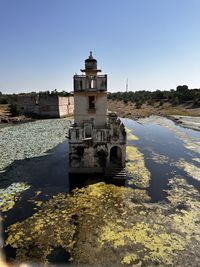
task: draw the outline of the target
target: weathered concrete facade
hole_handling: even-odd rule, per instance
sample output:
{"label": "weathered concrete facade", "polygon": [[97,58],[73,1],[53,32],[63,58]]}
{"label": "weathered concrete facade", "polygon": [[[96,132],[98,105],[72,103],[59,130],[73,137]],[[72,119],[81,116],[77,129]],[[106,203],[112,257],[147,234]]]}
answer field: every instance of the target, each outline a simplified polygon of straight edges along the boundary
{"label": "weathered concrete facade", "polygon": [[80,71],[85,72],[85,75],[74,75],[74,123],[69,131],[69,155],[70,173],[103,173],[112,165],[116,165],[121,168],[125,167],[126,144],[126,132],[124,126],[115,113],[107,113],[107,75],[97,75],[101,70],[97,70],[97,61],[93,57],[91,53],[89,58],[85,60],[85,69]]}
{"label": "weathered concrete facade", "polygon": [[67,96],[62,97],[57,95],[43,95],[38,94],[33,96],[29,95],[19,95],[17,101],[18,105],[21,107],[25,115],[29,115],[38,117],[49,118],[56,118],[69,116],[74,114],[74,97],[72,96],[67,97]]}

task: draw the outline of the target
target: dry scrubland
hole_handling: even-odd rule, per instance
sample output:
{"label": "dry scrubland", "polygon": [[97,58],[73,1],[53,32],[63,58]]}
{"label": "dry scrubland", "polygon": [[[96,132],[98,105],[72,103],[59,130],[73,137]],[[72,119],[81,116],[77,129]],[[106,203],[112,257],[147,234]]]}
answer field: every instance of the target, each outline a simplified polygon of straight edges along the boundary
{"label": "dry scrubland", "polygon": [[136,119],[150,116],[151,115],[156,115],[165,116],[169,117],[173,115],[194,116],[200,116],[200,107],[196,108],[195,108],[190,104],[173,105],[169,103],[164,103],[160,106],[159,102],[156,103],[151,105],[145,104],[142,105],[141,108],[136,108],[135,104],[131,102],[125,103],[122,101],[118,101],[108,100],[108,108],[109,110],[117,112],[117,114],[121,117],[126,117]]}

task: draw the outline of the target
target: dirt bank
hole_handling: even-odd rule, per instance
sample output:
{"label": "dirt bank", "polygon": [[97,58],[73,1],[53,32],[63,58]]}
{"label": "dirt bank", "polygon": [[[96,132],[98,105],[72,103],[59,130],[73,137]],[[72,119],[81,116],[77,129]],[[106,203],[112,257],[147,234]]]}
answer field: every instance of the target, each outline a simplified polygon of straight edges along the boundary
{"label": "dirt bank", "polygon": [[108,108],[109,110],[117,112],[117,114],[121,117],[125,117],[135,119],[137,119],[151,116],[152,115],[157,115],[167,117],[179,123],[184,127],[191,128],[191,129],[200,130],[200,107],[198,107],[194,108],[190,103],[186,104],[178,105],[174,106],[169,103],[165,103],[161,106],[159,102],[152,105],[144,104],[140,108],[136,108],[134,104],[130,102],[126,103],[122,101],[115,101],[109,100],[108,103]]}
{"label": "dirt bank", "polygon": [[117,112],[117,114],[121,117],[128,117],[136,119],[139,118],[147,117],[151,115],[157,115],[170,116],[174,115],[189,116],[200,116],[200,107],[196,108],[195,108],[190,104],[185,104],[177,105],[175,106],[169,103],[165,103],[161,105],[160,104],[159,102],[155,103],[151,105],[145,104],[142,105],[141,108],[136,108],[134,103],[131,102],[125,103],[122,101],[116,101],[108,100],[108,108],[109,110]]}

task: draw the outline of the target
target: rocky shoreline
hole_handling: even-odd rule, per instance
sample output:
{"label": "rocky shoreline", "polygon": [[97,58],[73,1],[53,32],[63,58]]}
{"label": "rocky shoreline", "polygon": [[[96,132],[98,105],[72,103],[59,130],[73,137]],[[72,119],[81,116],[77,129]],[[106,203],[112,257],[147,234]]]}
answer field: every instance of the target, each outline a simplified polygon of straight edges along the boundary
{"label": "rocky shoreline", "polygon": [[18,116],[14,117],[8,116],[0,116],[0,124],[10,124],[21,123],[30,121],[34,120],[32,118],[24,116]]}

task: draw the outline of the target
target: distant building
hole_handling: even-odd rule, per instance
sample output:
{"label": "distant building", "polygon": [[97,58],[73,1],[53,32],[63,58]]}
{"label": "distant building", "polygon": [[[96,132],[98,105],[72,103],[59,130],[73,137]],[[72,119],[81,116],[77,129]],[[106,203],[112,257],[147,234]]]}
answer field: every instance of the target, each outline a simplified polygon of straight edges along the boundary
{"label": "distant building", "polygon": [[37,95],[19,95],[17,99],[17,103],[22,110],[25,115],[36,116],[36,117],[47,118],[59,118],[68,116],[73,115],[74,109],[74,97],[72,96],[61,96],[49,94],[39,94]]}
{"label": "distant building", "polygon": [[97,60],[93,58],[91,51],[89,58],[85,60],[85,69],[81,70],[84,74],[82,75],[74,75],[74,123],[69,131],[69,161],[70,167],[69,169],[70,173],[100,173],[104,172],[111,167],[115,168],[116,166],[122,169],[125,165],[126,145],[126,132],[124,126],[115,113],[107,114],[107,75],[99,75],[98,73],[102,71],[97,68]]}

